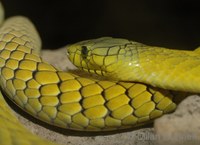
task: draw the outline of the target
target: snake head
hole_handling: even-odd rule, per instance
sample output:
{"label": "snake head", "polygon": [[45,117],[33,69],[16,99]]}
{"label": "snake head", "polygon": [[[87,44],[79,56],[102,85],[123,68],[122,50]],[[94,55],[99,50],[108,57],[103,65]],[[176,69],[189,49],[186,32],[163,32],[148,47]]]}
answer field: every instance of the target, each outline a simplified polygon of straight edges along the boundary
{"label": "snake head", "polygon": [[72,63],[80,69],[91,73],[95,73],[100,75],[107,76],[107,74],[113,71],[117,68],[117,63],[123,63],[125,57],[126,49],[127,45],[131,43],[129,40],[116,38],[108,37],[102,37],[102,38],[87,40],[76,43],[71,45],[67,47],[67,53],[69,58]]}

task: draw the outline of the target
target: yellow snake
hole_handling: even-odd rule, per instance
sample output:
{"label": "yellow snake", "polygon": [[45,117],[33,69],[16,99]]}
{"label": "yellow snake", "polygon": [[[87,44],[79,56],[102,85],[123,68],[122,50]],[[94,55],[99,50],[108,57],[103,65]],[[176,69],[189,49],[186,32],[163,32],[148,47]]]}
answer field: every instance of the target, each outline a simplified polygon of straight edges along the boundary
{"label": "yellow snake", "polygon": [[[172,111],[176,108],[176,104],[172,100],[174,96],[169,91],[152,87],[143,83],[123,82],[94,79],[85,78],[68,72],[64,72],[43,61],[39,55],[40,45],[40,39],[32,23],[26,18],[17,16],[7,19],[0,28],[0,80],[1,88],[8,97],[20,107],[27,112],[37,118],[46,122],[63,128],[84,131],[93,131],[112,130],[128,128],[145,124],[164,114]],[[187,91],[198,92],[198,79],[185,86],[181,82],[177,83],[181,78],[175,78],[183,71],[191,72],[198,75],[195,67],[198,67],[199,62],[197,54],[193,52],[181,51],[174,51],[152,47],[123,39],[101,38],[100,39],[85,41],[69,46],[68,49],[69,58],[79,67],[85,70],[120,80],[129,81],[141,81],[145,83],[149,83],[153,82],[152,85],[169,89],[176,89],[188,88]],[[7,145],[36,144],[46,145],[50,143],[33,135],[23,128],[13,116],[6,104],[1,94],[0,102],[0,122],[1,126],[0,135],[0,145]],[[165,70],[164,67],[159,68],[165,60],[170,65]],[[193,69],[188,67],[190,58]],[[174,65],[173,71],[175,76],[169,73]],[[163,69],[168,75],[165,79]],[[191,75],[186,82],[193,78]],[[174,78],[172,85],[169,82]],[[26,138],[24,138],[23,134],[26,134]],[[148,70],[157,70],[152,72]],[[156,62],[156,66],[152,65]],[[159,52],[164,52],[159,55]]]}

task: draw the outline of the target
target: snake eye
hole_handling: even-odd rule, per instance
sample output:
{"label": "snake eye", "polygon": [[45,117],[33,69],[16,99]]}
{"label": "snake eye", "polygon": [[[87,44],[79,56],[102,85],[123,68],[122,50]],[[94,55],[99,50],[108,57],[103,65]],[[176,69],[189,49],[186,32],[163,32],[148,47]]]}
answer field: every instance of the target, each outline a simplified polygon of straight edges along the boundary
{"label": "snake eye", "polygon": [[86,58],[88,54],[88,50],[86,46],[82,46],[81,53],[83,58],[86,59]]}

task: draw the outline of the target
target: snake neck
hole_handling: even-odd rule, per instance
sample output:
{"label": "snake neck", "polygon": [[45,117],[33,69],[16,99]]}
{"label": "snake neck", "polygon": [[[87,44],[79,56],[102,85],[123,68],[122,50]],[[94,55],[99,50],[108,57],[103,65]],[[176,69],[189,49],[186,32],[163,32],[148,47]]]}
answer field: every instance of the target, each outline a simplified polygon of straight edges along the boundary
{"label": "snake neck", "polygon": [[135,55],[130,56],[128,61],[118,61],[115,65],[116,70],[112,72],[108,75],[114,75],[117,79],[127,81],[133,81],[146,83],[156,87],[160,87],[166,89],[184,91],[200,93],[200,72],[199,74],[200,67],[200,58],[199,54],[194,51],[176,50],[169,49],[157,47],[145,46],[141,47],[137,47],[137,50],[134,49]]}

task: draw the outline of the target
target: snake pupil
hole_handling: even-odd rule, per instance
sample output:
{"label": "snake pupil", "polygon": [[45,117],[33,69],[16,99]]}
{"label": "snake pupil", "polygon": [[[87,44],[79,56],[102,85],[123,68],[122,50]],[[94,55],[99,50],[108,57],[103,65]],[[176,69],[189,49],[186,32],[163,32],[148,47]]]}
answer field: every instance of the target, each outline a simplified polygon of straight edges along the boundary
{"label": "snake pupil", "polygon": [[88,50],[86,46],[82,46],[82,48],[81,53],[83,58],[86,59],[86,58],[88,54]]}

